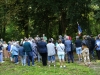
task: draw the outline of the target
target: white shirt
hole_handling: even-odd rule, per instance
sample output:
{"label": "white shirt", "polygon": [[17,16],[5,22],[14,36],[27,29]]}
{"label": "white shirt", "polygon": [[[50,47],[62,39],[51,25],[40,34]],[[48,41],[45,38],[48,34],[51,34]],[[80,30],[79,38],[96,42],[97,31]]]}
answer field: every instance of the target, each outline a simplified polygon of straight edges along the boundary
{"label": "white shirt", "polygon": [[57,50],[57,54],[64,54],[65,53],[64,49],[65,51],[65,45],[63,43],[59,43],[61,44],[58,44],[56,48]]}
{"label": "white shirt", "polygon": [[3,48],[6,48],[8,45],[7,44],[3,44]]}

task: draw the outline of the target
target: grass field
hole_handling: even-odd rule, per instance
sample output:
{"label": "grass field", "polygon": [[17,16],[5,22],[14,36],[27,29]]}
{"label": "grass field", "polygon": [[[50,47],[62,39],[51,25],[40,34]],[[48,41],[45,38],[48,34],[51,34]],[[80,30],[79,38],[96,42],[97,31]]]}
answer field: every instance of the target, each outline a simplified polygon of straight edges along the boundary
{"label": "grass field", "polygon": [[100,62],[98,61],[94,63],[93,64],[91,67],[84,66],[83,64],[78,64],[77,62],[71,63],[67,63],[66,61],[66,68],[61,68],[59,67],[59,63],[57,60],[55,68],[52,64],[50,67],[46,66],[44,68],[44,65],[43,67],[41,63],[37,62],[35,62],[35,66],[23,66],[19,63],[20,64],[16,65],[13,63],[12,63],[8,60],[7,59],[4,63],[0,64],[0,75],[100,75],[100,67],[99,69],[100,65]]}

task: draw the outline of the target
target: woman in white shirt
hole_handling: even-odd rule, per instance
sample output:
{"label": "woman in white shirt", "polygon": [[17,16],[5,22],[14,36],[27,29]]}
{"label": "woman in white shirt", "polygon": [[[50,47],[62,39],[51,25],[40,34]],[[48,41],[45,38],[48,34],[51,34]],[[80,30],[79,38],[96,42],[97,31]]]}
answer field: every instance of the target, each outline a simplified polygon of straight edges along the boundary
{"label": "woman in white shirt", "polygon": [[64,49],[65,51],[65,46],[62,42],[60,38],[58,41],[58,44],[56,48],[57,49],[57,53],[59,60],[61,69],[63,65],[63,67],[67,67],[65,65],[64,56],[65,58],[65,53]]}

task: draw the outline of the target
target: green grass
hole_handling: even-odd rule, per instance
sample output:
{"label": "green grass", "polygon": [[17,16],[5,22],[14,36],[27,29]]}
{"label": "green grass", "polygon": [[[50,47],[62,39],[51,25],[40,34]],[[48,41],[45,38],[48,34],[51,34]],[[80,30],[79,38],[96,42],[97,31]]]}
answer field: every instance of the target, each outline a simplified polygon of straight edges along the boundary
{"label": "green grass", "polygon": [[56,65],[56,66],[55,68],[52,64],[50,67],[46,66],[45,67],[41,65],[43,64],[36,62],[35,61],[35,66],[21,66],[21,64],[16,65],[8,61],[7,61],[4,63],[0,64],[0,75],[98,75],[98,73],[94,70],[91,68],[87,67],[83,65],[79,65],[79,64],[75,62],[76,63],[68,63],[70,64],[66,63],[66,68],[61,68],[59,67],[59,63],[57,60]]}

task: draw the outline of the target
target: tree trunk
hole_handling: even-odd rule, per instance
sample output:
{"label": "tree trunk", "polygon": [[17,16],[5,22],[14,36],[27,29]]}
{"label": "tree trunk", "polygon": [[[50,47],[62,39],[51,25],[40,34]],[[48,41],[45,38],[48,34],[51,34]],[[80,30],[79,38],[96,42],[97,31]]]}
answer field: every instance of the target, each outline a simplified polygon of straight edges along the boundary
{"label": "tree trunk", "polygon": [[59,20],[59,35],[65,34],[66,32],[66,13],[67,12],[63,11],[61,12],[61,16]]}

